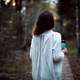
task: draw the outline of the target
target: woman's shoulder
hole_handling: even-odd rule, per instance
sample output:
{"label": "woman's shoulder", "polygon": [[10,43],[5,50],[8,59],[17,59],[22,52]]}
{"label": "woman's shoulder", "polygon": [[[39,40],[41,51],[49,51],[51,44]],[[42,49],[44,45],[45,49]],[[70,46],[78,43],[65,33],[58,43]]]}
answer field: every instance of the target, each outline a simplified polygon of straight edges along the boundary
{"label": "woman's shoulder", "polygon": [[58,32],[52,31],[52,34],[54,38],[59,38],[57,39],[61,38],[61,34]]}
{"label": "woman's shoulder", "polygon": [[41,35],[38,36],[33,35],[32,38],[35,39],[39,39],[41,37],[39,36],[44,36],[48,38],[52,37],[51,36],[51,35],[56,38],[61,38],[61,34],[58,32],[56,32],[52,30],[45,32]]}
{"label": "woman's shoulder", "polygon": [[51,30],[46,33],[45,34],[47,38],[52,38],[56,40],[57,39],[61,39],[61,34],[58,32],[56,32],[52,30]]}
{"label": "woman's shoulder", "polygon": [[61,36],[62,35],[58,32],[53,31],[53,34],[57,36]]}

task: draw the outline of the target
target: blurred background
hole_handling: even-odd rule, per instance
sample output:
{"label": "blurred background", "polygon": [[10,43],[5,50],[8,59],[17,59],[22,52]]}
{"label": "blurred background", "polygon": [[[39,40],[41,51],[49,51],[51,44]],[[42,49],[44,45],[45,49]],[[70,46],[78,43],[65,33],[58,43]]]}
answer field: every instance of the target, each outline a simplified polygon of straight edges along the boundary
{"label": "blurred background", "polygon": [[0,80],[31,80],[31,61],[29,58],[29,50],[31,42],[31,37],[32,39],[31,33],[33,25],[35,21],[38,16],[42,11],[47,10],[51,11],[53,13],[55,22],[55,26],[53,30],[56,31],[60,32],[60,33],[64,34],[69,52],[67,56],[68,56],[69,61],[74,75],[74,80],[80,80],[80,70],[79,72],[80,66],[80,58],[79,60],[80,54],[80,13],[80,0],[44,0],[0,0]]}

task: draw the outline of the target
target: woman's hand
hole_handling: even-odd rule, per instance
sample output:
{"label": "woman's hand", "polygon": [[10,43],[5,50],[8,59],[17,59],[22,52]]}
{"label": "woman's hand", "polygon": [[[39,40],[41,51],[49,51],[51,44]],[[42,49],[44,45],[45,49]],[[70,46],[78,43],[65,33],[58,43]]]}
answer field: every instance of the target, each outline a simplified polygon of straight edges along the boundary
{"label": "woman's hand", "polygon": [[62,50],[65,55],[67,55],[68,54],[68,50],[69,49],[65,48]]}

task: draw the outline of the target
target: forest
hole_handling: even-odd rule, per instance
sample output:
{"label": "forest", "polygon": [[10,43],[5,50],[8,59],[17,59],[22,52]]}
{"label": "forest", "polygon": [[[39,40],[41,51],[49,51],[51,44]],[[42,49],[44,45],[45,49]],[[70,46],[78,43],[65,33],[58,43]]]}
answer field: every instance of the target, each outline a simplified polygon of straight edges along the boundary
{"label": "forest", "polygon": [[65,35],[66,43],[67,43],[68,53],[67,57],[69,61],[72,71],[74,79],[75,80],[80,80],[80,13],[80,0],[56,0],[58,1],[56,4],[55,0],[0,0],[0,80],[30,80],[32,79],[31,74],[31,61],[29,57],[29,53],[31,42],[32,37],[31,32],[36,19],[41,12],[47,9],[52,11],[54,15],[55,23],[55,29],[52,29],[59,32]]}

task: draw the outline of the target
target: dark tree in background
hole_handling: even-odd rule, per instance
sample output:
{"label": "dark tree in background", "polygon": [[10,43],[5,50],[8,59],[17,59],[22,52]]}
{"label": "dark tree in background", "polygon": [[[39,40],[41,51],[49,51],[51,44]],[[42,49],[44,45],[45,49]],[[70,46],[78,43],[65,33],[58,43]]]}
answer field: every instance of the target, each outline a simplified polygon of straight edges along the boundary
{"label": "dark tree in background", "polygon": [[75,21],[74,22],[75,19],[75,0],[68,0],[70,1],[64,0],[59,0],[58,6],[60,17],[60,21],[62,22],[60,22],[62,27],[61,30],[62,33],[63,31],[63,22],[64,18],[70,20],[70,19],[74,21],[72,21],[74,25]]}
{"label": "dark tree in background", "polygon": [[[68,0],[59,0],[58,9],[59,9],[60,18],[61,18],[61,25],[63,29],[63,19],[65,18],[65,19],[67,19],[67,20],[71,20],[71,23],[70,24],[73,25],[68,27],[69,28],[67,32],[68,35],[70,35],[70,33],[73,34],[73,36],[75,36],[76,37],[76,42],[77,42],[77,49],[78,49],[78,53],[80,53],[80,22],[79,21],[80,21],[80,14],[79,13],[80,12],[80,5],[79,4],[80,4],[80,0],[69,0],[69,1]],[[68,33],[68,32],[70,32]],[[63,31],[62,32],[63,32]],[[80,55],[80,54],[79,55]]]}
{"label": "dark tree in background", "polygon": [[1,7],[2,8],[6,7],[5,6],[5,1],[3,0],[0,1]]}
{"label": "dark tree in background", "polygon": [[79,54],[80,52],[80,0],[78,0],[78,4],[79,12]]}
{"label": "dark tree in background", "polygon": [[22,6],[21,7],[22,3],[22,0],[15,0],[16,4],[16,9],[20,11]]}
{"label": "dark tree in background", "polygon": [[59,5],[58,3],[59,7],[58,5],[59,11],[60,14],[65,16],[67,18],[75,18],[74,14],[75,16],[75,4],[76,6],[75,1],[77,0],[68,0],[70,1],[64,0],[59,0]]}
{"label": "dark tree in background", "polygon": [[80,56],[80,13],[79,15],[80,11],[80,0],[76,0],[76,9],[77,7],[76,12],[77,15],[76,16],[76,21],[77,25],[76,23],[77,30],[76,28],[77,33],[77,37],[78,41],[77,39],[78,42],[77,43],[78,47],[77,45],[78,49],[78,54],[79,52],[78,56]]}

